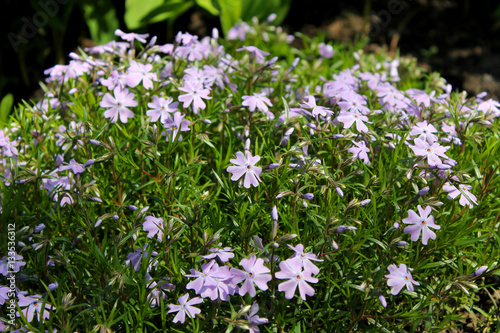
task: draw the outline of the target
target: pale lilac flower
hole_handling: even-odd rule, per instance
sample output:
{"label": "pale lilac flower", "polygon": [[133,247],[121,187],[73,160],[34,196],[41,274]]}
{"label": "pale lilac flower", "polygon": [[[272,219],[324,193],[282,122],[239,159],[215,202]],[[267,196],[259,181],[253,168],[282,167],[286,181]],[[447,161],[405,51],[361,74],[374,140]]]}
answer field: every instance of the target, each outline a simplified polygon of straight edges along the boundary
{"label": "pale lilac flower", "polygon": [[241,259],[240,264],[244,269],[244,271],[236,268],[231,268],[230,272],[233,276],[232,283],[237,284],[242,281],[245,281],[239,290],[239,294],[243,296],[247,293],[253,298],[256,294],[256,290],[254,284],[261,290],[268,290],[267,282],[271,281],[272,277],[270,273],[270,269],[264,266],[264,260],[253,255],[248,259]]}
{"label": "pale lilac flower", "polygon": [[427,157],[428,164],[431,166],[437,166],[442,164],[440,157],[448,159],[448,156],[444,153],[451,147],[442,147],[439,143],[435,142],[431,143],[424,141],[417,137],[414,141],[415,145],[410,145],[410,147],[414,152],[416,156],[423,156]]}
{"label": "pale lilac flower", "polygon": [[163,238],[164,232],[164,222],[162,218],[157,218],[153,216],[146,216],[145,218],[146,222],[143,223],[143,230],[148,232],[147,238],[153,238],[157,233],[157,239],[161,242]]}
{"label": "pale lilac flower", "polygon": [[219,267],[218,264],[213,264],[211,271],[212,279],[209,280],[207,279],[204,284],[200,294],[204,298],[209,297],[213,301],[218,299],[223,301],[227,301],[230,295],[234,295],[236,288],[231,282],[233,277],[230,271],[229,266],[223,266]]}
{"label": "pale lilac flower", "polygon": [[252,30],[252,29],[246,22],[242,22],[240,23],[236,23],[233,27],[229,29],[228,34],[227,36],[228,40],[241,39],[239,40],[244,41],[248,32]]}
{"label": "pale lilac flower", "polygon": [[[41,295],[25,296],[18,294],[19,299],[18,302],[19,307],[25,307],[21,312],[26,318],[27,322],[32,322],[36,313],[36,318],[40,323],[44,320],[49,318],[49,310],[54,310],[56,308],[45,302],[45,306],[42,308],[44,301]],[[19,313],[17,313],[17,317],[21,317]]]}
{"label": "pale lilac flower", "polygon": [[58,171],[61,171],[70,170],[75,174],[83,173],[82,172],[86,169],[84,168],[91,165],[94,163],[95,159],[91,159],[84,163],[85,164],[80,164],[73,159],[71,159],[69,163],[70,164],[59,166]]}
{"label": "pale lilac flower", "polygon": [[350,128],[355,122],[356,124],[356,129],[360,132],[368,132],[368,128],[365,124],[365,122],[370,123],[367,117],[356,111],[352,112],[345,111],[341,111],[340,115],[337,118],[337,120],[343,123],[344,128]]}
{"label": "pale lilac flower", "polygon": [[420,205],[417,206],[419,214],[414,211],[410,209],[408,212],[409,216],[401,221],[405,224],[411,224],[411,226],[405,227],[404,232],[410,234],[412,241],[417,241],[422,233],[422,244],[427,245],[429,239],[436,240],[436,234],[429,228],[436,229],[442,228],[434,223],[434,217],[429,215],[432,211],[431,206],[427,206],[424,210]]}
{"label": "pale lilac flower", "polygon": [[66,176],[55,178],[42,178],[42,184],[54,201],[59,201],[59,194],[61,194],[62,198],[60,201],[60,206],[63,207],[67,204],[73,204],[74,200],[68,193],[64,193],[63,191],[67,191],[71,190],[71,186],[75,183],[73,180]]}
{"label": "pale lilac flower", "polygon": [[[214,272],[217,270],[218,266],[214,259],[209,262],[201,265],[201,272],[199,272],[194,269],[190,269],[190,274],[184,275],[187,277],[192,277],[197,278],[186,285],[186,289],[193,289],[196,294],[200,294],[204,286],[207,281],[214,283]],[[215,271],[212,271],[212,267],[216,267]]]}
{"label": "pale lilac flower", "polygon": [[448,199],[454,199],[460,196],[459,201],[460,205],[464,206],[468,205],[470,209],[474,207],[473,206],[478,204],[476,196],[470,192],[473,186],[462,184],[458,184],[458,188],[450,183],[446,183],[443,187],[443,190],[448,193],[447,196]]}
{"label": "pale lilac flower", "polygon": [[[132,266],[136,272],[140,269],[142,258],[145,257],[147,258],[149,255],[149,251],[146,251],[148,244],[146,244],[141,248],[135,249],[135,252],[132,252],[127,255],[127,259],[125,262],[127,266],[133,265]],[[157,251],[152,251],[151,256],[152,257],[158,255]]]}
{"label": "pale lilac flower", "polygon": [[312,274],[316,275],[318,274],[320,270],[319,269],[312,261],[322,262],[323,260],[317,258],[316,254],[315,254],[311,252],[305,253],[304,251],[304,247],[302,244],[298,244],[298,245],[294,247],[294,246],[288,244],[288,245],[295,253],[289,258],[292,259],[297,257],[300,258],[302,263],[302,267],[306,270],[311,272]]}
{"label": "pale lilac flower", "polygon": [[[168,118],[164,124],[163,124],[166,130],[165,132],[162,132],[162,135],[166,136],[166,141],[171,142],[175,140],[179,132],[191,130],[189,129],[190,121],[188,120],[184,120],[184,116],[179,112],[175,112],[172,118]],[[178,141],[180,141],[183,139],[182,134],[179,134]]]}
{"label": "pale lilac flower", "polygon": [[438,139],[438,137],[432,133],[437,133],[437,129],[431,124],[428,124],[426,120],[422,122],[418,122],[415,126],[412,126],[412,128],[410,132],[410,135],[419,135],[420,140],[425,141],[432,143]]}
{"label": "pale lilac flower", "polygon": [[306,295],[313,296],[315,292],[314,289],[306,282],[317,283],[319,279],[312,277],[310,269],[302,269],[302,261],[300,257],[295,257],[297,258],[290,259],[280,262],[279,266],[281,271],[276,273],[275,277],[279,279],[290,279],[287,281],[283,282],[278,285],[278,291],[285,291],[285,298],[292,299],[298,286],[300,295],[303,300],[306,300]]}
{"label": "pale lilac flower", "polygon": [[349,147],[348,152],[352,153],[354,158],[355,156],[357,160],[358,159],[362,159],[365,164],[370,165],[370,161],[367,153],[371,152],[370,151],[370,150],[366,145],[364,141],[357,142],[355,141],[351,141],[353,142],[355,146]]}
{"label": "pale lilac flower", "polygon": [[106,93],[103,99],[100,103],[100,107],[110,108],[104,112],[105,118],[110,118],[112,122],[117,122],[119,116],[121,122],[127,123],[128,119],[134,117],[134,113],[127,107],[134,107],[138,105],[138,101],[134,100],[135,95],[127,89],[122,89],[118,86],[113,90],[114,98],[110,93]]}
{"label": "pale lilac flower", "polygon": [[243,100],[242,105],[244,106],[248,106],[250,111],[250,112],[254,112],[256,108],[265,113],[269,116],[272,115],[273,118],[274,116],[269,111],[269,110],[268,106],[272,106],[272,104],[268,97],[267,99],[265,92],[261,93],[253,93],[253,96],[243,96]]}
{"label": "pale lilac flower", "polygon": [[478,106],[478,110],[482,111],[485,113],[489,111],[490,110],[494,113],[496,117],[499,117],[500,115],[500,104],[499,102],[492,99],[488,99],[487,101],[482,101]]}
{"label": "pale lilac flower", "polygon": [[149,34],[142,34],[130,33],[126,33],[119,29],[116,29],[115,31],[115,35],[120,37],[124,40],[128,41],[132,43],[135,40],[133,39],[140,41],[138,42],[146,43],[146,39],[145,38],[149,37]]}
{"label": "pale lilac flower", "polygon": [[153,65],[149,64],[145,64],[139,63],[134,60],[132,60],[128,69],[128,73],[126,76],[125,80],[128,86],[135,87],[142,81],[144,88],[149,89],[153,89],[153,81],[158,81],[157,73],[151,73],[152,68],[153,70]]}
{"label": "pale lilac flower", "polygon": [[246,51],[250,52],[251,56],[251,58],[250,62],[252,62],[255,57],[257,63],[260,64],[264,63],[265,59],[265,57],[269,55],[270,53],[261,50],[254,46],[243,46],[243,47],[236,50],[237,51]]}
{"label": "pale lilac flower", "polygon": [[320,57],[321,56],[325,58],[332,58],[334,54],[334,51],[333,46],[325,44],[326,43],[319,43],[318,45]]}
{"label": "pale lilac flower", "polygon": [[409,292],[415,291],[413,285],[419,286],[420,284],[418,282],[414,281],[412,276],[410,272],[411,268],[408,270],[407,266],[404,264],[400,264],[399,269],[395,264],[391,264],[388,268],[390,274],[384,276],[388,279],[387,283],[389,287],[392,287],[391,291],[390,291],[392,295],[397,295],[405,285]]}
{"label": "pale lilac flower", "polygon": [[207,255],[202,256],[203,259],[212,259],[216,257],[218,257],[221,262],[224,263],[228,261],[235,256],[231,251],[232,251],[231,247],[225,247],[223,248],[210,248],[209,250],[211,253]]}
{"label": "pale lilac flower", "polygon": [[243,175],[244,177],[243,184],[245,188],[250,188],[250,185],[257,187],[261,181],[259,176],[263,168],[254,165],[260,160],[260,155],[252,156],[250,152],[246,151],[244,155],[241,151],[236,153],[237,159],[232,159],[229,161],[237,166],[229,166],[226,171],[232,174],[231,180],[235,181],[239,180]]}
{"label": "pale lilac flower", "polygon": [[0,274],[4,276],[9,276],[10,274],[8,273],[15,273],[19,272],[21,267],[26,265],[26,263],[22,261],[23,257],[23,256],[16,253],[14,256],[9,256],[14,258],[14,262],[10,262],[8,257],[4,256],[0,261]]}
{"label": "pale lilac flower", "polygon": [[125,89],[127,85],[126,80],[127,75],[125,73],[114,70],[110,76],[106,78],[101,78],[100,81],[102,85],[106,87],[110,90],[112,90],[117,86],[117,84],[120,89]]}
{"label": "pale lilac flower", "polygon": [[311,114],[315,116],[321,115],[322,116],[327,116],[327,115],[332,113],[332,111],[327,108],[322,106],[318,106],[316,103],[315,97],[313,95],[309,95],[304,97],[304,103],[299,104],[301,108],[306,109],[311,109]]}
{"label": "pale lilac flower", "polygon": [[186,315],[190,318],[194,318],[196,314],[201,313],[201,310],[192,305],[203,303],[203,299],[196,297],[188,301],[189,294],[187,292],[186,294],[178,298],[179,305],[170,304],[168,305],[169,309],[168,313],[178,312],[176,316],[174,317],[173,321],[174,323],[179,322],[184,323]]}
{"label": "pale lilac flower", "polygon": [[153,281],[149,283],[148,283],[147,287],[151,289],[152,289],[148,295],[147,299],[150,304],[151,309],[152,308],[158,306],[161,304],[161,299],[165,300],[167,295],[164,291],[166,289],[171,290],[176,289],[174,285],[166,281],[160,281],[163,283],[159,284]]}
{"label": "pale lilac flower", "polygon": [[7,297],[9,296],[7,295],[11,292],[10,287],[6,286],[0,286],[0,305],[2,305],[11,298]]}
{"label": "pale lilac flower", "polygon": [[184,87],[177,88],[181,91],[183,91],[187,93],[178,97],[179,101],[183,102],[183,107],[186,108],[193,104],[193,110],[195,114],[198,114],[198,109],[204,110],[206,106],[205,102],[201,99],[212,99],[208,95],[210,94],[210,90],[204,89],[202,84],[198,83],[194,83],[186,81]]}
{"label": "pale lilac flower", "polygon": [[260,331],[257,325],[260,325],[268,323],[268,319],[266,318],[260,318],[257,314],[259,310],[259,305],[255,302],[254,302],[249,312],[245,314],[245,318],[247,319],[249,324],[249,328],[248,328],[250,333],[259,333]]}

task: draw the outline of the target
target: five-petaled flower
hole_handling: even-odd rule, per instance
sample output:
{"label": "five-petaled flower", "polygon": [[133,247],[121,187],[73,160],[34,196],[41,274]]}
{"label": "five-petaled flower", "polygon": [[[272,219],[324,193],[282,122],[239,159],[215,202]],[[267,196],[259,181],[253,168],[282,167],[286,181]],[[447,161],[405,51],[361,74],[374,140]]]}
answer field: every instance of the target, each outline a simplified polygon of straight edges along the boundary
{"label": "five-petaled flower", "polygon": [[231,180],[235,181],[240,179],[243,175],[244,177],[243,184],[245,188],[250,188],[250,185],[257,187],[261,180],[259,176],[263,168],[254,165],[260,160],[260,155],[252,156],[249,151],[245,151],[245,155],[241,152],[236,153],[237,159],[232,159],[229,161],[237,166],[229,166],[226,171],[232,174]]}
{"label": "five-petaled flower", "polygon": [[312,277],[312,271],[306,268],[302,269],[302,257],[296,257],[280,262],[279,266],[281,271],[276,273],[275,277],[279,279],[290,279],[287,281],[283,282],[278,285],[278,291],[285,291],[285,298],[290,299],[294,296],[295,292],[298,286],[300,295],[303,300],[306,300],[306,295],[313,296],[315,292],[314,289],[306,282],[315,283],[319,282],[317,278]]}
{"label": "five-petaled flower", "polygon": [[431,206],[427,206],[424,210],[420,205],[417,206],[419,213],[418,215],[415,211],[411,210],[408,211],[409,217],[402,220],[404,224],[411,224],[411,226],[405,227],[404,232],[410,234],[412,241],[417,241],[422,233],[422,244],[427,245],[429,239],[436,239],[436,235],[430,228],[436,229],[440,229],[440,226],[435,224],[433,216],[429,216],[432,210]]}
{"label": "five-petaled flower", "polygon": [[105,118],[110,118],[112,122],[117,122],[118,118],[120,118],[120,122],[127,123],[128,119],[134,117],[134,113],[127,107],[134,107],[138,105],[138,102],[134,98],[134,94],[127,89],[122,89],[118,86],[113,89],[114,98],[110,93],[106,93],[103,99],[100,103],[100,107],[110,108],[104,112]]}
{"label": "five-petaled flower", "polygon": [[410,272],[412,269],[407,267],[405,264],[400,264],[399,269],[395,264],[391,264],[388,268],[390,274],[384,275],[388,279],[387,283],[389,287],[392,287],[391,291],[390,291],[392,295],[397,295],[405,285],[409,292],[415,291],[413,285],[419,286],[420,284],[414,280]]}
{"label": "five-petaled flower", "polygon": [[270,273],[270,269],[264,266],[264,260],[253,255],[248,259],[242,259],[240,264],[244,269],[244,271],[236,268],[231,268],[230,272],[233,276],[232,283],[236,284],[244,280],[243,286],[239,289],[239,293],[242,297],[247,293],[253,298],[256,294],[256,290],[254,284],[261,290],[268,290],[267,282],[271,281],[272,277]]}
{"label": "five-petaled flower", "polygon": [[186,314],[189,318],[194,318],[196,314],[201,313],[201,310],[192,305],[203,303],[203,298],[195,297],[188,301],[189,295],[187,292],[186,294],[178,298],[179,305],[170,304],[168,305],[169,309],[168,313],[172,313],[177,312],[177,314],[173,320],[174,323],[179,322],[184,323],[186,318]]}

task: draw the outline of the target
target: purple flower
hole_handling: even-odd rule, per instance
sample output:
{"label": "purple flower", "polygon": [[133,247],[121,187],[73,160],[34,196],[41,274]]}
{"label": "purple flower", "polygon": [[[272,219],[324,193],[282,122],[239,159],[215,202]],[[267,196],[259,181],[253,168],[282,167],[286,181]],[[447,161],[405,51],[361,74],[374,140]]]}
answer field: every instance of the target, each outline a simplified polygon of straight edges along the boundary
{"label": "purple flower", "polygon": [[183,102],[183,107],[186,108],[190,106],[193,102],[193,110],[195,114],[198,114],[198,109],[205,109],[206,105],[202,99],[212,99],[208,96],[211,90],[204,89],[202,83],[197,83],[186,81],[184,87],[179,87],[178,90],[186,92],[186,94],[178,96],[179,101]]}
{"label": "purple flower", "polygon": [[243,47],[236,50],[237,51],[246,51],[250,52],[251,56],[251,63],[254,58],[255,58],[257,63],[260,64],[264,63],[265,59],[265,57],[269,55],[270,53],[261,50],[254,46],[243,46]]}
{"label": "purple flower", "polygon": [[419,135],[420,140],[429,142],[433,142],[437,140],[438,138],[437,136],[432,133],[437,133],[437,129],[431,124],[428,124],[426,120],[422,122],[418,122],[415,126],[413,126],[410,132],[410,135]]}
{"label": "purple flower", "polygon": [[[127,255],[126,265],[128,266],[132,265],[135,271],[139,271],[141,263],[143,257],[148,257],[149,255],[149,251],[146,251],[148,244],[146,244],[141,248],[135,249],[135,252],[132,252]],[[155,251],[151,252],[151,257],[158,255],[159,254]]]}
{"label": "purple flower", "polygon": [[196,294],[200,294],[204,286],[207,281],[213,281],[214,275],[211,268],[215,265],[217,269],[218,267],[214,259],[209,262],[201,265],[201,273],[193,269],[189,269],[191,274],[184,275],[187,277],[197,277],[194,281],[189,282],[186,286],[186,289],[193,289]]}
{"label": "purple flower", "polygon": [[301,108],[306,109],[311,109],[311,111],[312,115],[317,116],[319,115],[323,116],[327,116],[328,113],[332,113],[332,111],[322,106],[318,106],[315,99],[313,95],[309,95],[304,97],[305,102],[300,104],[299,104]]}
{"label": "purple flower", "polygon": [[93,159],[90,160],[83,164],[84,165],[80,164],[73,159],[71,159],[69,163],[70,164],[59,166],[58,171],[60,171],[71,170],[74,174],[78,174],[84,172],[86,166],[91,165],[92,165],[95,160]]}
{"label": "purple flower", "polygon": [[143,223],[143,230],[149,232],[147,236],[149,238],[153,238],[157,233],[157,239],[161,242],[163,238],[164,232],[164,222],[162,218],[157,218],[153,216],[146,216],[145,218],[146,222]]}
{"label": "purple flower", "polygon": [[[407,266],[404,264],[400,264],[399,269],[395,264],[391,264],[388,268],[390,274],[384,276],[388,279],[387,283],[389,287],[392,287],[391,291],[390,291],[392,295],[397,295],[405,285],[409,292],[415,291],[413,285],[419,286],[420,284],[418,282],[414,281],[411,274],[408,270]],[[411,267],[409,270],[412,270]]]}
{"label": "purple flower", "polygon": [[248,329],[250,333],[259,333],[260,331],[258,327],[255,325],[261,325],[269,322],[267,318],[260,318],[257,314],[259,310],[259,305],[255,302],[254,302],[249,312],[245,314],[245,318],[247,319],[249,324],[250,324]]}
{"label": "purple flower", "polygon": [[154,67],[150,64],[145,64],[139,63],[134,60],[132,60],[128,69],[128,73],[126,76],[125,80],[128,86],[135,87],[142,81],[144,88],[149,89],[153,89],[153,81],[158,81],[157,73],[149,73]]}
{"label": "purple flower", "polygon": [[173,321],[174,323],[179,322],[184,323],[186,315],[190,318],[194,318],[196,314],[201,313],[201,310],[192,305],[203,303],[203,299],[196,297],[188,301],[189,296],[187,292],[186,294],[178,298],[179,305],[170,304],[168,305],[169,309],[168,313],[178,312],[176,316],[174,317]]}
{"label": "purple flower", "polygon": [[454,199],[460,196],[459,201],[460,205],[464,206],[468,205],[470,209],[474,207],[473,206],[478,204],[476,196],[470,192],[473,186],[462,184],[458,184],[458,188],[450,183],[447,183],[443,186],[443,190],[448,193],[447,198],[450,199]]}
{"label": "purple flower", "polygon": [[288,244],[288,245],[295,253],[291,256],[290,260],[296,257],[300,258],[302,263],[302,267],[306,270],[311,272],[312,274],[316,275],[318,274],[320,270],[319,269],[316,265],[311,262],[313,261],[322,262],[323,260],[317,258],[316,254],[315,254],[311,252],[305,253],[304,251],[304,247],[302,244],[298,244],[298,245],[294,247],[294,246]]}
{"label": "purple flower", "polygon": [[410,226],[405,227],[404,232],[410,234],[412,241],[417,241],[422,233],[422,244],[427,245],[429,239],[436,239],[436,235],[430,228],[436,229],[440,229],[441,227],[435,224],[433,216],[429,216],[433,209],[429,206],[422,210],[421,204],[417,206],[419,213],[419,215],[414,211],[410,209],[408,212],[409,215],[407,219],[403,219],[403,224],[413,224]]}
{"label": "purple flower", "polygon": [[348,149],[348,152],[352,153],[356,159],[362,159],[365,164],[370,165],[370,161],[367,153],[371,151],[370,150],[366,145],[364,141],[359,142],[353,141],[351,141],[356,145]]}
{"label": "purple flower", "polygon": [[260,160],[260,155],[252,156],[249,151],[246,151],[244,155],[241,151],[236,153],[237,158],[229,160],[232,163],[237,165],[235,166],[229,166],[226,171],[232,174],[231,180],[236,181],[240,179],[244,175],[244,179],[243,184],[245,188],[250,188],[250,185],[257,187],[261,181],[259,176],[263,168],[254,165]]}
{"label": "purple flower", "polygon": [[451,147],[442,147],[438,142],[429,143],[418,138],[414,140],[415,145],[410,145],[410,147],[414,152],[416,156],[423,156],[427,157],[428,164],[431,166],[436,166],[442,164],[440,157],[447,159],[449,158],[444,153]]}
{"label": "purple flower", "polygon": [[148,283],[147,287],[151,289],[152,289],[147,298],[151,308],[152,308],[161,304],[161,298],[166,299],[166,293],[163,291],[166,289],[172,290],[176,288],[174,285],[170,283],[165,281],[160,281],[164,283],[158,284],[157,283],[153,281],[149,283]]}
{"label": "purple flower", "polygon": [[104,112],[105,118],[110,118],[112,122],[117,122],[119,116],[121,122],[127,123],[128,119],[134,117],[134,113],[126,107],[134,107],[138,105],[138,102],[134,98],[134,94],[127,89],[121,89],[118,85],[113,91],[115,98],[110,93],[106,93],[103,99],[100,103],[100,107],[110,108]]}
{"label": "purple flower", "polygon": [[[19,294],[19,299],[18,303],[19,307],[26,307],[21,312],[26,318],[27,322],[32,322],[36,312],[36,318],[40,323],[44,320],[49,318],[49,310],[54,310],[56,308],[45,302],[45,306],[42,308],[44,301],[41,295],[25,296]],[[17,313],[17,317],[21,317],[19,313]]]}
{"label": "purple flower", "polygon": [[254,112],[256,108],[265,113],[269,117],[274,118],[274,116],[269,110],[268,106],[272,106],[272,104],[268,97],[267,99],[265,92],[261,93],[253,93],[253,96],[243,96],[243,100],[242,105],[244,106],[248,106],[250,111],[250,112]]}
{"label": "purple flower", "polygon": [[295,257],[297,258],[290,259],[280,262],[279,266],[281,270],[275,274],[276,278],[281,279],[290,279],[287,281],[283,282],[278,285],[278,291],[285,291],[285,298],[292,299],[298,286],[300,295],[303,300],[306,300],[306,295],[313,296],[315,292],[314,289],[306,282],[317,283],[319,279],[312,277],[310,269],[302,269],[302,261],[300,257]]}
{"label": "purple flower", "polygon": [[[23,258],[23,256],[16,253],[13,257],[14,257],[14,262],[11,262],[7,256],[3,257],[0,261],[0,274],[4,276],[9,276],[10,274],[8,273],[15,273],[20,271],[20,268],[26,264],[25,262],[21,261]],[[11,257],[12,259],[12,256],[8,255]]]}
{"label": "purple flower", "polygon": [[233,250],[229,247],[224,247],[223,249],[217,248],[210,248],[209,251],[213,253],[211,253],[207,255],[202,256],[202,258],[207,259],[214,259],[212,258],[218,257],[221,262],[224,263],[228,261],[235,256],[232,252],[229,252]]}
{"label": "purple flower", "polygon": [[334,54],[334,51],[333,46],[325,44],[326,43],[319,43],[319,45],[318,46],[320,55],[325,58],[332,58]]}
{"label": "purple flower", "polygon": [[337,117],[338,121],[342,122],[344,126],[344,128],[349,128],[353,125],[352,124],[356,123],[356,129],[360,132],[366,132],[368,131],[368,127],[366,126],[364,122],[368,122],[368,118],[360,113],[356,111],[352,112],[342,111],[340,115]]}
{"label": "purple flower", "polygon": [[164,123],[172,117],[172,113],[176,111],[178,106],[178,102],[173,102],[172,96],[167,99],[163,97],[159,97],[155,95],[153,98],[153,102],[148,103],[148,108],[152,108],[145,113],[151,118],[151,122],[156,122],[159,118],[162,123]]}
{"label": "purple flower", "polygon": [[218,264],[214,264],[211,269],[211,275],[212,279],[207,279],[205,282],[200,294],[204,298],[209,297],[213,301],[218,299],[223,301],[227,301],[229,299],[229,295],[234,295],[235,290],[235,286],[230,283],[233,277],[228,266],[221,266],[220,268]]}
{"label": "purple flower", "polygon": [[134,40],[135,39],[139,41],[139,42],[146,43],[146,38],[150,35],[148,34],[142,34],[130,33],[126,33],[119,29],[116,29],[115,31],[115,35],[120,37],[124,40],[126,40],[130,42],[133,42]]}
{"label": "purple flower", "polygon": [[267,284],[272,278],[269,268],[264,266],[264,260],[260,258],[256,258],[253,254],[249,259],[242,259],[240,264],[244,269],[244,271],[239,269],[233,268],[232,267],[230,271],[233,276],[232,283],[236,284],[244,280],[243,284],[239,290],[239,294],[243,296],[247,293],[253,298],[256,294],[256,290],[254,284],[261,290],[267,290],[268,288]]}
{"label": "purple flower", "polygon": [[[166,142],[172,141],[171,142],[175,140],[179,132],[191,130],[189,129],[190,121],[188,120],[184,120],[184,116],[179,112],[175,112],[172,118],[168,118],[164,124],[166,131],[161,134],[166,136]],[[178,141],[182,141],[182,134],[179,134]]]}

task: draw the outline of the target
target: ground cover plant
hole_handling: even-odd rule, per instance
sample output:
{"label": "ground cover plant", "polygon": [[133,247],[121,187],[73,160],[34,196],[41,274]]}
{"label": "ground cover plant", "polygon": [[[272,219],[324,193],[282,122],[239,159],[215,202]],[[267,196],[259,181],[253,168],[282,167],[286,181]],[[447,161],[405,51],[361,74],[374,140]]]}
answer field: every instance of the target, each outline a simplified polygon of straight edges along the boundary
{"label": "ground cover plant", "polygon": [[[437,74],[424,72],[412,58],[390,58],[382,52],[369,54],[360,45],[330,45],[302,36],[303,48],[290,47],[293,38],[272,25],[272,15],[267,21],[237,24],[223,40],[215,29],[211,37],[201,38],[180,32],[174,44],[156,45],[155,37],[116,31],[119,40],[71,54],[72,62],[46,70],[45,97],[35,104],[19,105],[0,135],[2,162],[2,248],[0,300],[3,331],[114,332],[217,332],[221,331],[282,332],[364,332],[441,331],[459,325],[465,314],[483,318],[474,322],[476,329],[498,329],[497,299],[486,279],[498,273],[500,204],[499,133],[500,104],[493,100],[456,91]],[[494,304],[489,311],[475,306],[478,289],[488,291]]]}

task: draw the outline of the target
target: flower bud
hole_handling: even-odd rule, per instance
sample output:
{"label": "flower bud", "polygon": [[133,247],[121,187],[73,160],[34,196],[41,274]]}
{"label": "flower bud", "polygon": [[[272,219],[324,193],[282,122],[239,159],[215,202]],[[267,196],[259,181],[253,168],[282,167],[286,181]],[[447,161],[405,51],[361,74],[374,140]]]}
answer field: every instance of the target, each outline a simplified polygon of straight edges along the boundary
{"label": "flower bud", "polygon": [[480,266],[475,272],[470,275],[470,277],[473,277],[478,276],[482,274],[486,271],[487,271],[488,267],[489,266]]}
{"label": "flower bud", "polygon": [[393,226],[395,230],[396,229],[399,229],[399,225],[400,226],[398,222],[394,222]]}
{"label": "flower bud", "polygon": [[275,206],[274,205],[271,212],[271,216],[273,220],[274,221],[278,221],[278,214],[277,207]]}
{"label": "flower bud", "polygon": [[379,296],[379,300],[382,306],[385,308],[387,307],[387,302],[385,298],[381,293]]}
{"label": "flower bud", "polygon": [[340,197],[344,197],[344,194],[341,188],[337,186],[335,189],[337,193]]}
{"label": "flower bud", "polygon": [[275,169],[279,167],[281,165],[278,163],[271,163],[268,167],[268,169]]}
{"label": "flower bud", "polygon": [[347,228],[346,226],[342,225],[341,225],[335,229],[336,234],[337,233],[341,233],[344,232]]}
{"label": "flower bud", "polygon": [[34,233],[37,234],[41,232],[45,227],[45,225],[44,224],[40,224],[34,229]]}
{"label": "flower bud", "polygon": [[301,197],[304,199],[307,200],[312,200],[314,198],[314,194],[312,193],[307,193]]}
{"label": "flower bud", "polygon": [[419,189],[418,195],[421,196],[422,196],[428,193],[430,188],[427,186],[425,187],[420,190]]}
{"label": "flower bud", "polygon": [[131,211],[135,211],[139,208],[135,207],[137,206],[131,205],[127,207],[129,208],[127,209],[133,210]]}
{"label": "flower bud", "polygon": [[362,201],[361,200],[360,205],[364,206],[371,202],[371,199],[366,199]]}
{"label": "flower bud", "polygon": [[58,283],[56,282],[49,284],[48,287],[49,290],[52,291],[58,288]]}
{"label": "flower bud", "polygon": [[119,218],[119,216],[118,215],[114,215],[111,217],[115,220],[118,220]]}
{"label": "flower bud", "polygon": [[269,15],[266,20],[268,23],[272,23],[277,17],[277,14],[275,13],[273,13]]}

